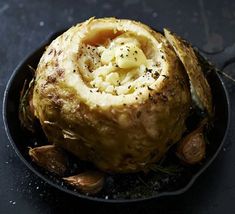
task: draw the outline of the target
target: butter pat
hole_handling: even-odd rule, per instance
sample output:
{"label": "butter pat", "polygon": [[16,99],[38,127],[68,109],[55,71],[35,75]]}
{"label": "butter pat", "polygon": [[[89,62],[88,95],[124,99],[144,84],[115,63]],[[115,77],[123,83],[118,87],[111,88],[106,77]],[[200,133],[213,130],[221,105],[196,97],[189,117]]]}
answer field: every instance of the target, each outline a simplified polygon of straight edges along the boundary
{"label": "butter pat", "polygon": [[107,50],[104,50],[101,56],[101,62],[104,64],[109,64],[109,62],[111,62],[114,58],[114,51],[109,49],[105,49]]}
{"label": "butter pat", "polygon": [[144,65],[146,65],[147,61],[146,57],[142,50],[136,46],[132,44],[126,44],[128,45],[123,45],[116,48],[115,51],[115,56],[116,64],[121,68],[130,68],[137,67],[143,64]]}

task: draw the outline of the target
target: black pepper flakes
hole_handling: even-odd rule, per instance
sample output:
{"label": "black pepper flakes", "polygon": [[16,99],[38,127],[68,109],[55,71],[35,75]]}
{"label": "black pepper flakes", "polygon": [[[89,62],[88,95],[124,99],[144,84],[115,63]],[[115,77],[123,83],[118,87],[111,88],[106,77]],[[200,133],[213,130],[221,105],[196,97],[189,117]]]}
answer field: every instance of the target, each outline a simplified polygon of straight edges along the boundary
{"label": "black pepper flakes", "polygon": [[129,85],[128,88],[129,90],[131,87],[131,85]]}
{"label": "black pepper flakes", "polygon": [[153,73],[152,72],[152,76],[155,80],[156,79],[158,78],[160,74],[156,71]]}
{"label": "black pepper flakes", "polygon": [[152,69],[150,69],[146,68],[146,72],[152,73],[150,72],[152,72]]}
{"label": "black pepper flakes", "polygon": [[154,71],[154,74],[159,76],[160,74],[159,75],[158,71]]}
{"label": "black pepper flakes", "polygon": [[134,58],[136,62],[137,60],[136,56],[135,58]]}
{"label": "black pepper flakes", "polygon": [[124,55],[122,54],[119,56],[122,58],[124,58]]}
{"label": "black pepper flakes", "polygon": [[170,78],[166,75],[162,75],[165,79],[169,79]]}

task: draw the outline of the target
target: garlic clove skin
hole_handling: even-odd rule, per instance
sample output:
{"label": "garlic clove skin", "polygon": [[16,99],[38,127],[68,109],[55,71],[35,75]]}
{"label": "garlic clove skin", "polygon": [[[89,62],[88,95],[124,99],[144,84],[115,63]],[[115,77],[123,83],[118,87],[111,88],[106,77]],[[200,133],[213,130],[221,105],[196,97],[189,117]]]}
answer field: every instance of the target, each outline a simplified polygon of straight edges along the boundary
{"label": "garlic clove skin", "polygon": [[104,185],[104,174],[100,172],[96,171],[89,171],[76,175],[72,176],[63,178],[67,183],[86,194],[95,194],[102,190],[102,189]]}
{"label": "garlic clove skin", "polygon": [[203,132],[201,131],[201,127],[199,130],[196,130],[189,134],[179,142],[179,144],[177,148],[177,152],[176,153],[180,160],[187,164],[192,165],[199,163],[204,159],[206,151],[206,145]]}
{"label": "garlic clove skin", "polygon": [[29,149],[29,155],[32,159],[32,161],[36,163],[39,166],[52,173],[54,173],[60,176],[63,176],[67,169],[68,165],[68,160],[66,155],[61,148],[59,148],[54,145],[45,145],[47,146],[43,146],[32,148]]}

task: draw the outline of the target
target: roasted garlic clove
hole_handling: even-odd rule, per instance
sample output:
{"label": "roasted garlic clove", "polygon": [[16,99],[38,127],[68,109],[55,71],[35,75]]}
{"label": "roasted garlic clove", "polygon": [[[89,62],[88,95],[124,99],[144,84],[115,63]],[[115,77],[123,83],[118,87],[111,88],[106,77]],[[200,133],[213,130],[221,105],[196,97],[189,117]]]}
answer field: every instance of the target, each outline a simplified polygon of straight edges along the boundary
{"label": "roasted garlic clove", "polygon": [[204,137],[204,135],[201,128],[198,129],[189,134],[179,142],[176,153],[177,155],[184,163],[189,164],[191,165],[196,164],[203,160],[203,159],[205,156],[206,149],[206,145]]}
{"label": "roasted garlic clove", "polygon": [[43,146],[29,149],[29,154],[33,161],[38,165],[46,170],[47,170],[58,175],[63,176],[67,169],[68,164],[68,160],[67,157],[63,151],[59,148],[53,145],[45,145],[47,146]]}
{"label": "roasted garlic clove", "polygon": [[84,193],[91,194],[95,194],[97,193],[103,188],[104,184],[104,174],[100,172],[94,171],[88,171],[77,175],[64,178],[63,179],[69,184],[73,186]]}

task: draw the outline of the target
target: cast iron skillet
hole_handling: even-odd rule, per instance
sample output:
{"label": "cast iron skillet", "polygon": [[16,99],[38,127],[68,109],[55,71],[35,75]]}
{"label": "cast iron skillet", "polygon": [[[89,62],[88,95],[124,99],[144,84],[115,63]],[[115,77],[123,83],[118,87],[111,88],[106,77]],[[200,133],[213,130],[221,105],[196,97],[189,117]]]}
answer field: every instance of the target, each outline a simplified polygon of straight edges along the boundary
{"label": "cast iron skillet", "polygon": [[[214,124],[208,133],[207,137],[209,142],[207,146],[207,152],[206,157],[203,163],[194,167],[183,166],[174,155],[174,148],[169,151],[163,163],[163,167],[168,167],[177,166],[175,171],[166,172],[166,168],[156,172],[151,172],[146,175],[142,173],[123,175],[111,175],[107,176],[106,183],[102,192],[95,196],[86,195],[79,192],[67,185],[59,178],[45,171],[34,164],[29,157],[28,152],[28,147],[33,147],[48,144],[44,135],[37,135],[33,136],[21,128],[18,116],[18,110],[20,94],[25,80],[32,78],[32,74],[29,69],[29,65],[36,68],[40,58],[45,50],[45,46],[49,44],[54,39],[64,31],[61,31],[51,36],[36,50],[20,63],[14,71],[7,85],[4,96],[3,107],[3,118],[6,132],[10,141],[18,156],[26,165],[26,166],[42,179],[54,187],[69,194],[82,198],[102,202],[134,202],[157,198],[164,196],[180,195],[190,188],[198,177],[212,162],[218,154],[226,138],[230,117],[230,107],[228,95],[224,85],[218,74],[219,70],[208,64],[202,56],[201,59],[207,68],[206,70],[207,78],[212,90],[215,108],[215,117]],[[213,60],[216,64],[218,69],[222,69],[235,58],[235,45],[219,53],[213,54],[199,53]],[[74,173],[78,167],[85,167],[73,162],[73,157],[71,160],[71,173]]]}

